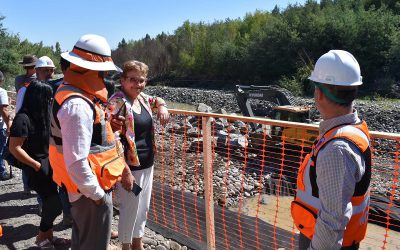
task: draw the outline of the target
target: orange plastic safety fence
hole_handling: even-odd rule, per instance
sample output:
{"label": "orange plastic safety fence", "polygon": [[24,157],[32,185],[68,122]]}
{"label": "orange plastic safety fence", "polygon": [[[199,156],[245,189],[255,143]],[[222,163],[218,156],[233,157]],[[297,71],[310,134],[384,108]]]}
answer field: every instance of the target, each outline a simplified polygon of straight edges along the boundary
{"label": "orange plastic safety fence", "polygon": [[[263,120],[252,120],[248,118],[172,110],[172,116],[170,122],[165,128],[159,127],[157,139],[158,151],[155,164],[154,185],[151,208],[149,212],[149,222],[161,230],[167,231],[169,235],[193,248],[206,248],[208,239],[207,228],[215,231],[215,249],[297,249],[298,232],[290,215],[290,204],[295,193],[297,172],[306,154],[310,152],[312,143],[318,135],[318,127]],[[372,164],[371,191],[371,205],[367,235],[360,245],[360,249],[393,249],[400,248],[400,214],[399,167],[400,135],[371,133]],[[212,183],[204,183],[204,156],[207,152],[212,154]],[[211,131],[207,135],[202,128],[202,118],[206,116],[210,117]],[[206,199],[214,202],[213,221],[206,211]],[[213,197],[205,197],[205,185],[213,189]],[[202,149],[205,136],[211,140],[211,147]],[[254,130],[254,123],[258,129]]]}

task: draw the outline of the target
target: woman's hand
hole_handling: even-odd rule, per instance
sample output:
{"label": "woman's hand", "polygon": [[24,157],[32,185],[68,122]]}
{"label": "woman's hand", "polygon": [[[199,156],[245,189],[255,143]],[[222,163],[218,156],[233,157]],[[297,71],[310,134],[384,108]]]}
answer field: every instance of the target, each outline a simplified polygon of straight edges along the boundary
{"label": "woman's hand", "polygon": [[34,162],[33,166],[32,166],[37,173],[41,168],[41,163],[36,161],[37,162]]}
{"label": "woman's hand", "polygon": [[126,166],[122,174],[121,181],[122,187],[129,192],[131,191],[133,187],[133,183],[135,183],[135,178],[132,174],[128,166]]}
{"label": "woman's hand", "polygon": [[122,131],[123,126],[125,122],[125,117],[121,116],[112,116],[112,118],[110,122],[110,124],[112,128],[113,132],[120,131]]}
{"label": "woman's hand", "polygon": [[167,108],[163,105],[162,105],[158,107],[158,119],[160,120],[160,124],[164,126],[165,125],[167,124],[169,117],[169,113]]}

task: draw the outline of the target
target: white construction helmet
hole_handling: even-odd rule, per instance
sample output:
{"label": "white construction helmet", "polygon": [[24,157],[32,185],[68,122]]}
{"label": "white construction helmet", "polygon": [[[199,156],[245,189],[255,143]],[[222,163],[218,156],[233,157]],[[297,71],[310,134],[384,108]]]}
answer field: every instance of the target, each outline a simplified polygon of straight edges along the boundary
{"label": "white construction helmet", "polygon": [[316,63],[313,71],[311,75],[308,79],[317,82],[325,84],[344,86],[357,86],[362,84],[362,77],[360,71],[360,67],[357,61],[352,54],[346,51],[342,50],[330,50],[329,52],[321,56]]}
{"label": "white construction helmet", "polygon": [[41,57],[36,61],[35,68],[49,67],[54,68],[55,68],[55,66],[52,60],[47,56],[43,56]]}
{"label": "white construction helmet", "polygon": [[86,34],[81,37],[76,43],[72,51],[70,52],[66,52],[61,54],[62,57],[71,63],[87,69],[98,71],[102,71],[117,70],[112,60],[111,55],[111,50],[109,45],[105,38],[101,36],[92,34]]}

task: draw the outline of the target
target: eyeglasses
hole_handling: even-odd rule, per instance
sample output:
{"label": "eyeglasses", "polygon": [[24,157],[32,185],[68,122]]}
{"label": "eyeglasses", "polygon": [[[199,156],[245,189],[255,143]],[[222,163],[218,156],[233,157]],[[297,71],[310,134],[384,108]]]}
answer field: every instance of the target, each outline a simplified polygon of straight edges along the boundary
{"label": "eyeglasses", "polygon": [[134,77],[125,77],[125,79],[132,83],[137,83],[141,84],[147,81],[147,79],[146,78]]}

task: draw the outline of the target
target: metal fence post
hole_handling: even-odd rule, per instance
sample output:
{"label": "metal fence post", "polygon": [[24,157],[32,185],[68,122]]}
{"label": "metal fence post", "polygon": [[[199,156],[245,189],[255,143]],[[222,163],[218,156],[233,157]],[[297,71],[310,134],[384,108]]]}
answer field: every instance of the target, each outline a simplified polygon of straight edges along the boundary
{"label": "metal fence post", "polygon": [[213,190],[213,179],[212,156],[212,148],[211,143],[212,139],[211,134],[211,117],[202,117],[203,144],[204,169],[204,184],[205,192],[206,214],[206,219],[207,241],[207,250],[216,250],[215,239],[215,228],[214,213]]}

